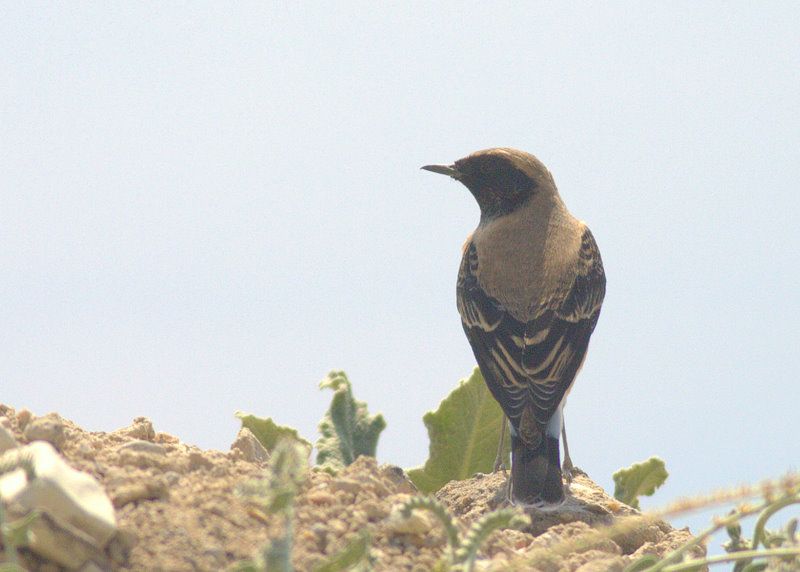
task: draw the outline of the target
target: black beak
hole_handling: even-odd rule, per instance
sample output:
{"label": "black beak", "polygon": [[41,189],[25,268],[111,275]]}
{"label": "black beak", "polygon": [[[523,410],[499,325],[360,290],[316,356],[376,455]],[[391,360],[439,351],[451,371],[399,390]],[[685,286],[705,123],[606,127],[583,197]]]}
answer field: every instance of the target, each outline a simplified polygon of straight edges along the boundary
{"label": "black beak", "polygon": [[420,167],[421,169],[430,171],[432,172],[449,176],[455,179],[459,179],[461,177],[461,173],[452,165],[449,166],[445,165],[428,165]]}

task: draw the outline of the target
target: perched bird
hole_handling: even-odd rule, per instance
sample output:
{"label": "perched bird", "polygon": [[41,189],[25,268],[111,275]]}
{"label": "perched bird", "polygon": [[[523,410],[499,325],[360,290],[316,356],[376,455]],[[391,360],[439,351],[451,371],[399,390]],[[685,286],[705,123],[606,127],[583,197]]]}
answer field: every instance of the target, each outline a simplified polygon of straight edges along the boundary
{"label": "perched bird", "polygon": [[[429,165],[421,168],[455,178],[469,189],[481,209],[480,223],[464,245],[457,285],[457,306],[467,336],[488,387],[510,421],[512,461],[511,492],[513,502],[528,504],[557,503],[564,499],[558,437],[563,433],[563,409],[566,397],[584,360],[591,335],[597,322],[605,292],[606,281],[599,251],[588,226],[571,215],[559,196],[552,174],[535,156],[511,148],[493,148],[474,153],[449,165]],[[564,434],[566,472],[572,471]]]}

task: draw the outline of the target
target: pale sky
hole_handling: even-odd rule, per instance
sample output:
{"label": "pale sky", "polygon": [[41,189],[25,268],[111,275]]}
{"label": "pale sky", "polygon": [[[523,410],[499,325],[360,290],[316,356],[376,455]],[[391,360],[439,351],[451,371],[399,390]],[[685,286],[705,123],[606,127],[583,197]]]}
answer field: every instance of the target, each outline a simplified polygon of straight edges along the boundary
{"label": "pale sky", "polygon": [[793,2],[552,3],[274,4],[260,3],[3,3],[0,14],[0,401],[41,414],[54,410],[92,430],[113,430],[144,414],[156,427],[202,447],[227,449],[237,432],[234,410],[246,410],[295,427],[312,440],[330,397],[316,385],[333,368],[346,370],[358,396],[389,421],[379,445],[379,460],[410,468],[425,462],[428,441],[421,418],[473,369],[474,360],[455,309],[455,283],[462,241],[477,223],[479,209],[458,183],[418,170],[424,164],[450,162],[477,149],[506,145],[533,152],[550,168],[568,208],[590,225],[603,255],[608,281],[606,301],[587,359],[566,410],[573,461],[610,490],[612,471],[656,453],[665,459],[672,477],[646,506],[799,468],[800,443],[797,438],[800,254],[798,179],[800,170],[800,4]]}

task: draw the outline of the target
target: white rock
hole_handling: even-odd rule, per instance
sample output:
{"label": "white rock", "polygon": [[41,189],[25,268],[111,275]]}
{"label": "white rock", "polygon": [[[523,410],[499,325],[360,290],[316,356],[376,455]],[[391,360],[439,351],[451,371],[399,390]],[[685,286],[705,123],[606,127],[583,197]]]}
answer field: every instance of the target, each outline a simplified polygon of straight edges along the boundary
{"label": "white rock", "polygon": [[100,547],[104,547],[117,530],[116,520],[113,506],[104,489],[92,476],[75,470],[66,463],[49,443],[40,441],[4,453],[4,460],[28,454],[32,460],[36,477],[28,483],[22,468],[0,477],[0,499],[10,503],[14,502],[27,511],[38,509],[49,514],[59,521],[65,522],[90,536]]}
{"label": "white rock", "polygon": [[166,450],[162,445],[143,440],[137,440],[130,441],[121,445],[116,449],[119,451],[131,451],[143,453],[148,453],[162,456],[166,456]]}
{"label": "white rock", "polygon": [[[30,528],[30,543],[28,548],[45,559],[51,561],[43,566],[58,569],[63,566],[69,570],[78,570],[94,557],[102,557],[103,551],[92,538],[71,526],[57,521],[46,513],[41,513],[33,522]],[[61,566],[53,567],[53,562]],[[15,505],[11,508],[20,508]],[[20,516],[17,512],[16,516]]]}
{"label": "white rock", "polygon": [[12,432],[4,426],[0,425],[0,454],[1,454],[10,449],[16,448],[18,445],[16,441]]}

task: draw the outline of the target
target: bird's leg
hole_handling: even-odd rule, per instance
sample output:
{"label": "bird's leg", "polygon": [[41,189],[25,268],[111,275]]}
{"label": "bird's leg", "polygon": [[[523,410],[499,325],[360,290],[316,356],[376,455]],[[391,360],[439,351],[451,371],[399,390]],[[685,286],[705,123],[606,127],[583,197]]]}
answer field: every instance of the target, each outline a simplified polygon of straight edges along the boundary
{"label": "bird's leg", "polygon": [[571,482],[573,477],[574,467],[570,457],[569,452],[566,435],[565,426],[562,420],[562,437],[564,448],[564,460],[562,465],[562,469],[568,486]]}
{"label": "bird's leg", "polygon": [[504,443],[506,430],[507,420],[504,414],[503,416],[501,427],[501,432],[496,458],[494,464],[493,472],[497,472],[502,469],[504,472],[506,469],[503,458],[504,448]]}

